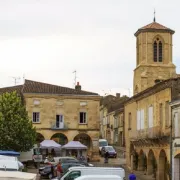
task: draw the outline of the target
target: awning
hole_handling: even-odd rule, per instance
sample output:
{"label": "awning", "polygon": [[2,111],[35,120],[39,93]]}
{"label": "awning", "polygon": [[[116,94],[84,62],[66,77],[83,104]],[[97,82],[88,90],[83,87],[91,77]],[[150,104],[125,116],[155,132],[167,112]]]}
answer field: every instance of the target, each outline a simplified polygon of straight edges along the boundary
{"label": "awning", "polygon": [[11,151],[4,151],[0,150],[0,155],[4,155],[13,156],[20,156],[20,153],[19,152]]}
{"label": "awning", "polygon": [[61,145],[57,143],[53,140],[45,140],[41,142],[40,145],[41,150],[42,149],[55,148],[60,148],[61,146]]}
{"label": "awning", "polygon": [[66,144],[67,145],[62,146],[62,149],[87,149],[87,146],[86,146],[82,144],[78,141],[71,141]]}

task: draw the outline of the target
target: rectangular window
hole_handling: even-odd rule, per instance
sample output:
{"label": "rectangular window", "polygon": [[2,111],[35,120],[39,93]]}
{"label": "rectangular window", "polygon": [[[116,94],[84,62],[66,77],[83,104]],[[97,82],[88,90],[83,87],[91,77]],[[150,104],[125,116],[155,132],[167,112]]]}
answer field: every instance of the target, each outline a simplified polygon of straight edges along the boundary
{"label": "rectangular window", "polygon": [[33,117],[32,121],[33,123],[37,123],[40,122],[40,113],[38,112],[33,112]]}
{"label": "rectangular window", "polygon": [[144,110],[142,109],[140,110],[138,110],[137,113],[137,130],[145,129],[144,128]]}
{"label": "rectangular window", "polygon": [[64,125],[63,119],[63,115],[56,115],[56,127],[59,128],[61,127],[61,129]]}
{"label": "rectangular window", "polygon": [[153,49],[154,47],[154,62],[157,62],[157,42],[155,40],[154,44]]}
{"label": "rectangular window", "polygon": [[86,115],[87,117],[86,112],[80,112],[80,119],[79,123],[82,124],[86,124],[87,123],[87,119]]}
{"label": "rectangular window", "polygon": [[122,116],[121,114],[120,126],[123,126],[124,118],[123,114]]}
{"label": "rectangular window", "polygon": [[162,62],[162,44],[160,40],[159,45],[159,62]]}
{"label": "rectangular window", "polygon": [[128,130],[131,130],[132,117],[130,112],[128,115]]}
{"label": "rectangular window", "polygon": [[169,110],[170,112],[169,105],[169,101],[166,101],[165,106],[165,126],[168,127],[169,127]]}

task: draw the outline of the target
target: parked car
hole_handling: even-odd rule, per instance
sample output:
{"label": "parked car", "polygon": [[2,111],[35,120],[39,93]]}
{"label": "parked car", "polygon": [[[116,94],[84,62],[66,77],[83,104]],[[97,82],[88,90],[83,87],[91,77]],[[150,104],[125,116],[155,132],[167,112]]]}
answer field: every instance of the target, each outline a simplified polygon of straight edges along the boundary
{"label": "parked car", "polygon": [[99,139],[99,154],[101,154],[101,151],[102,147],[107,146],[108,146],[108,143],[106,139]]}
{"label": "parked car", "polygon": [[[39,173],[42,177],[47,178],[52,178],[51,169],[51,165],[47,165],[47,166],[39,168]],[[62,166],[63,173],[67,172],[67,170],[71,167],[79,166],[84,167],[85,167],[85,165],[75,162],[76,163],[70,162],[66,163],[61,163],[61,168]],[[57,166],[58,165],[53,165],[54,172],[56,170]]]}
{"label": "parked car", "polygon": [[51,165],[51,164],[56,165],[60,160],[61,164],[64,163],[77,163],[87,166],[94,166],[94,165],[89,163],[85,161],[81,161],[76,159],[77,158],[71,157],[66,156],[64,157],[54,157],[51,161],[47,161],[46,159],[45,163]]}
{"label": "parked car", "polygon": [[44,163],[53,164],[57,164],[60,160],[61,163],[70,162],[78,162],[78,160],[77,159],[73,157],[66,156],[64,157],[55,157],[51,159],[46,158],[44,162]]}
{"label": "parked car", "polygon": [[[103,175],[108,176],[112,175],[120,177],[120,179],[125,180],[125,172],[123,168],[101,167],[71,167],[61,178],[61,180],[74,180],[79,177],[81,176],[94,175]],[[55,179],[51,179],[54,180],[58,180],[58,178],[53,178]],[[109,180],[112,180],[110,179],[112,178],[108,177]],[[93,178],[94,180],[96,179],[94,178]],[[106,179],[108,178],[103,178]]]}
{"label": "parked car", "polygon": [[113,147],[111,146],[106,146],[102,147],[101,151],[101,155],[103,158],[106,152],[108,153],[108,157],[112,157],[116,158],[117,157],[117,153]]}
{"label": "parked car", "polygon": [[[41,176],[42,177],[47,178],[51,179],[49,178],[52,178],[51,169],[51,165],[46,165],[48,166],[40,167],[39,169],[39,173]],[[55,170],[57,166],[58,165],[53,165],[53,166],[54,172]]]}

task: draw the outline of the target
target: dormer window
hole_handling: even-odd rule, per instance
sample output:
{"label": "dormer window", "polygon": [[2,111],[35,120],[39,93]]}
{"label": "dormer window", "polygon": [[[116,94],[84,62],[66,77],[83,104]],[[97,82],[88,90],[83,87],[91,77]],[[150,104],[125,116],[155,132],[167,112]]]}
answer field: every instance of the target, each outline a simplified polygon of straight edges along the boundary
{"label": "dormer window", "polygon": [[162,43],[159,38],[156,38],[156,39],[153,44],[153,49],[154,53],[153,51],[154,58],[154,62],[162,62],[163,57],[162,56],[162,52],[163,54],[162,50],[163,46]]}

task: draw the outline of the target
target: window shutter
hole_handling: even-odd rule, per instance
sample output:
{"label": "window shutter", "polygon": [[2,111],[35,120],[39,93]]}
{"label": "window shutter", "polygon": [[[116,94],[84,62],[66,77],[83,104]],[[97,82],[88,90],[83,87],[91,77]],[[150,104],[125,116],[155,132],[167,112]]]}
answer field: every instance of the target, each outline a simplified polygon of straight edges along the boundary
{"label": "window shutter", "polygon": [[137,114],[137,130],[140,130],[141,126],[140,128],[140,111],[138,109]]}
{"label": "window shutter", "polygon": [[153,126],[153,107],[151,105],[148,110],[148,122],[149,128],[152,128]]}
{"label": "window shutter", "polygon": [[143,108],[140,112],[140,121],[141,123],[140,128],[143,129],[144,129],[144,112]]}

